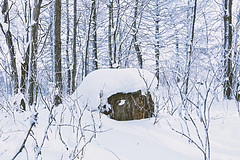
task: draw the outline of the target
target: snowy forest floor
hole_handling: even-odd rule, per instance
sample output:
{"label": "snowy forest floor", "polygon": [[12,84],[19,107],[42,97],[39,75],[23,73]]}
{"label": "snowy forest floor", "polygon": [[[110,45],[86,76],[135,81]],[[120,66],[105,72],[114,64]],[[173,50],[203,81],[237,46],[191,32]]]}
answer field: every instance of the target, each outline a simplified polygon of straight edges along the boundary
{"label": "snowy forest floor", "polygon": [[[154,125],[155,118],[130,121],[118,121],[112,120],[107,117],[96,112],[92,113],[86,110],[84,116],[81,117],[81,125],[77,124],[72,124],[73,120],[67,119],[70,117],[60,115],[64,109],[64,115],[70,115],[66,107],[61,104],[53,113],[55,120],[49,128],[49,111],[46,109],[39,109],[39,113],[36,127],[33,127],[32,131],[26,142],[25,147],[16,159],[22,160],[39,158],[45,160],[74,159],[80,159],[82,154],[86,160],[102,159],[107,160],[121,159],[126,160],[144,160],[148,159],[155,160],[159,159],[172,160],[202,160],[203,156],[199,149],[182,136],[176,133],[170,129],[169,122],[173,128],[179,128],[179,118],[174,116],[166,115],[162,114],[157,123]],[[237,113],[235,102],[231,101],[225,101],[220,105],[214,105],[212,109],[210,128],[211,159],[216,160],[238,160],[240,156],[240,119]],[[33,121],[31,117],[34,113],[27,112],[21,113],[15,112],[11,115],[2,111],[0,119],[0,159],[11,160],[21,147],[31,125]],[[82,126],[83,130],[79,130],[72,126]],[[37,156],[36,155],[38,148],[41,148],[41,153]],[[71,120],[72,125],[63,123]],[[82,153],[78,148],[84,148]],[[77,135],[78,130],[82,133]],[[80,135],[84,135],[81,140]],[[95,123],[94,127],[90,124]],[[59,132],[61,129],[61,137]],[[89,139],[91,142],[87,143]],[[56,125],[61,123],[62,125]]]}

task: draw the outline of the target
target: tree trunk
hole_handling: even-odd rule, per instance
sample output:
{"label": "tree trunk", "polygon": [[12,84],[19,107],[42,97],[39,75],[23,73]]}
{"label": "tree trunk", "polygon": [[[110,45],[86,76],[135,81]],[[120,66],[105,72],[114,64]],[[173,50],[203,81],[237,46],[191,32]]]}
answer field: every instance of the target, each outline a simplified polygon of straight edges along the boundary
{"label": "tree trunk", "polygon": [[86,65],[84,65],[85,71],[85,76],[87,76],[89,71],[88,67],[89,69],[89,58],[88,53],[89,45],[91,30],[92,17],[93,13],[93,8],[91,5],[89,20],[88,29],[87,38],[86,45],[85,56],[85,60],[84,64]]}
{"label": "tree trunk", "polygon": [[189,39],[190,43],[190,45],[187,41],[187,55],[186,60],[187,64],[186,62],[185,77],[185,83],[184,94],[187,94],[188,92],[189,80],[190,76],[190,72],[192,57],[193,48],[194,34],[195,28],[196,14],[197,4],[197,0],[194,1],[194,5],[193,8],[190,4],[192,3],[192,0],[191,0],[187,3],[189,3],[190,11],[189,15],[190,17],[189,33],[187,40],[188,41]]}
{"label": "tree trunk", "polygon": [[180,71],[181,73],[180,66],[180,62],[179,47],[179,39],[176,31],[175,36],[176,34],[176,40],[175,44],[176,48],[176,82],[179,83],[181,79],[181,77],[180,74],[181,76]]}
{"label": "tree trunk", "polygon": [[113,35],[114,47],[114,52],[113,50],[114,57],[113,61],[116,65],[117,61],[117,35],[119,27],[120,19],[119,21],[120,17],[120,0],[117,0],[117,14],[115,26]]}
{"label": "tree trunk", "polygon": [[66,29],[67,27],[66,43],[66,55],[67,71],[67,93],[70,94],[71,94],[71,71],[70,66],[69,51],[69,43],[70,29],[69,24],[70,26],[69,13],[69,0],[66,0],[66,4],[67,16],[67,25]]}
{"label": "tree trunk", "polygon": [[[51,25],[50,34],[50,44],[51,60],[51,64],[52,62],[51,67],[51,82],[54,82],[54,27],[55,26]],[[50,5],[50,23],[52,23],[54,19],[54,5],[52,2]]]}
{"label": "tree trunk", "polygon": [[[25,0],[24,5],[24,18],[26,26],[25,28],[26,32],[26,40],[24,41],[25,45],[25,51],[23,57],[24,62],[22,63],[21,64],[21,74],[20,87],[20,91],[23,95],[27,95],[26,94],[28,79],[29,63],[30,44],[29,43],[29,24],[27,11],[28,7],[28,3],[27,0]],[[26,111],[26,103],[22,98],[21,103],[21,109],[25,111]]]}
{"label": "tree trunk", "polygon": [[113,16],[112,18],[113,12],[113,2],[114,1],[110,0],[109,1],[107,5],[109,10],[109,15],[108,22],[109,20],[108,25],[108,41],[109,57],[109,62],[110,68],[113,68],[112,59],[112,22]]}
{"label": "tree trunk", "polygon": [[92,20],[93,24],[93,42],[92,40],[93,47],[94,63],[94,69],[97,70],[98,68],[98,63],[97,48],[97,20],[96,5],[96,0],[92,0],[93,15],[92,19],[94,20]]}
{"label": "tree trunk", "polygon": [[155,7],[156,16],[154,22],[155,20],[155,54],[156,68],[156,72],[157,82],[158,80],[157,84],[159,87],[159,59],[160,53],[159,49],[160,45],[159,38],[160,40],[159,27],[159,0],[156,0],[156,9]]}
{"label": "tree trunk", "polygon": [[238,77],[239,79],[239,74],[240,56],[239,58],[240,50],[239,51],[237,47],[238,47],[238,41],[240,25],[240,8],[239,11],[237,15],[236,29],[235,36],[234,54],[234,65],[235,63],[233,70],[234,68],[233,81],[233,87],[235,95],[234,95],[237,101],[240,101],[240,89],[239,82]]}
{"label": "tree trunk", "polygon": [[74,0],[74,20],[73,24],[74,22],[73,35],[73,62],[72,77],[72,92],[74,92],[76,88],[76,81],[75,83],[76,78],[76,74],[77,60],[76,49],[76,45],[77,29],[77,0]]}
{"label": "tree trunk", "polygon": [[32,14],[34,23],[32,21],[31,30],[31,36],[30,47],[29,72],[29,92],[28,90],[29,96],[29,106],[36,105],[37,101],[37,61],[36,56],[38,52],[38,31],[39,19],[40,11],[42,0],[37,1],[37,0],[34,1],[33,16]]}
{"label": "tree trunk", "polygon": [[137,40],[137,34],[138,32],[137,25],[138,9],[138,0],[135,0],[134,15],[133,30],[133,41],[135,50],[137,54],[138,62],[140,68],[144,67],[143,66],[142,55],[140,49],[140,47]]}
{"label": "tree trunk", "polygon": [[[20,92],[25,95],[26,91],[26,87],[28,74],[28,70],[29,66],[28,67],[29,61],[29,44],[27,47],[26,53],[25,51],[24,56],[23,60],[24,58],[24,63],[21,64],[21,77],[20,88]],[[27,42],[29,41],[28,39]],[[28,32],[27,34],[29,34]]]}
{"label": "tree trunk", "polygon": [[56,91],[54,99],[54,103],[56,106],[62,103],[62,87],[63,89],[62,82],[62,74],[61,57],[61,0],[55,0],[55,7],[54,24],[54,30],[55,40],[54,49],[55,67],[55,87]]}
{"label": "tree trunk", "polygon": [[4,0],[4,2],[2,8],[2,12],[4,16],[4,23],[8,23],[8,30],[5,32],[1,23],[0,24],[1,29],[3,33],[5,36],[6,43],[8,47],[10,53],[10,57],[11,73],[11,78],[13,82],[13,93],[16,94],[18,93],[19,86],[18,75],[16,63],[16,55],[14,49],[13,40],[12,35],[10,29],[9,12],[8,4],[8,0]]}
{"label": "tree trunk", "polygon": [[224,87],[224,97],[231,100],[232,96],[233,79],[232,66],[232,52],[231,54],[232,46],[232,0],[224,0]]}

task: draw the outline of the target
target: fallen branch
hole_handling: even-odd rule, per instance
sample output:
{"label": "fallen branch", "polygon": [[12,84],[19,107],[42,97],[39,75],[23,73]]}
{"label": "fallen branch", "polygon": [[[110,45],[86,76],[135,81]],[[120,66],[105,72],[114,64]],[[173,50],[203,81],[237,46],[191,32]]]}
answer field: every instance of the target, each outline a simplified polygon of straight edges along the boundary
{"label": "fallen branch", "polygon": [[25,145],[30,134],[32,130],[32,129],[35,125],[36,124],[35,121],[33,121],[30,127],[24,140],[19,150],[12,159],[13,160],[20,154],[25,147]]}

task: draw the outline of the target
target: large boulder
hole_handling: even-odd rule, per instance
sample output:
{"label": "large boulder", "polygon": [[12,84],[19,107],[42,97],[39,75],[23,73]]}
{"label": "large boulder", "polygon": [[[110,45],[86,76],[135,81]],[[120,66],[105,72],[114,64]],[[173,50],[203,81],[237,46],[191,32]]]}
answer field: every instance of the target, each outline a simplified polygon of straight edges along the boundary
{"label": "large boulder", "polygon": [[[104,113],[115,119],[120,120],[127,120],[143,118],[151,117],[154,109],[152,97],[157,85],[157,81],[155,75],[148,71],[148,70],[132,68],[127,69],[100,69],[92,72],[87,76],[85,77],[83,81],[71,97],[71,101],[72,100],[80,107],[93,111],[99,110]],[[120,109],[123,108],[123,110]]]}
{"label": "large boulder", "polygon": [[111,95],[108,99],[108,104],[111,104],[107,112],[106,109],[106,105],[101,108],[101,112],[102,112],[107,115],[108,115],[113,119],[121,121],[128,120],[134,120],[138,119],[149,118],[153,116],[154,110],[154,104],[150,93],[146,94],[148,95],[143,95],[141,91],[142,90],[140,90],[136,92],[122,93],[118,93]]}

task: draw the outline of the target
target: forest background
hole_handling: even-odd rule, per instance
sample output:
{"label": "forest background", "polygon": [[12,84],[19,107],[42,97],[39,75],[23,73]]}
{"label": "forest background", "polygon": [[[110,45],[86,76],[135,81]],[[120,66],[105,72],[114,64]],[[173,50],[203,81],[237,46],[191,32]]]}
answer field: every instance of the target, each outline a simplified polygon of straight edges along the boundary
{"label": "forest background", "polygon": [[[45,0],[1,0],[0,37],[0,109],[10,114],[16,111],[37,111],[40,104],[45,104],[50,111],[53,106],[57,106],[63,102],[63,98],[73,93],[87,75],[95,70],[106,68],[144,68],[155,74],[158,81],[158,86],[166,89],[167,99],[162,100],[163,105],[158,107],[157,113],[164,108],[172,115],[180,108],[175,102],[173,97],[177,95],[181,100],[181,105],[184,110],[192,110],[192,106],[201,112],[206,135],[208,135],[209,119],[207,115],[213,101],[221,99],[233,99],[239,107],[239,55],[240,51],[239,44],[240,2],[229,0],[109,0],[55,0],[51,1]],[[204,157],[210,157],[209,145],[205,143]],[[199,108],[202,104],[204,108]]]}

